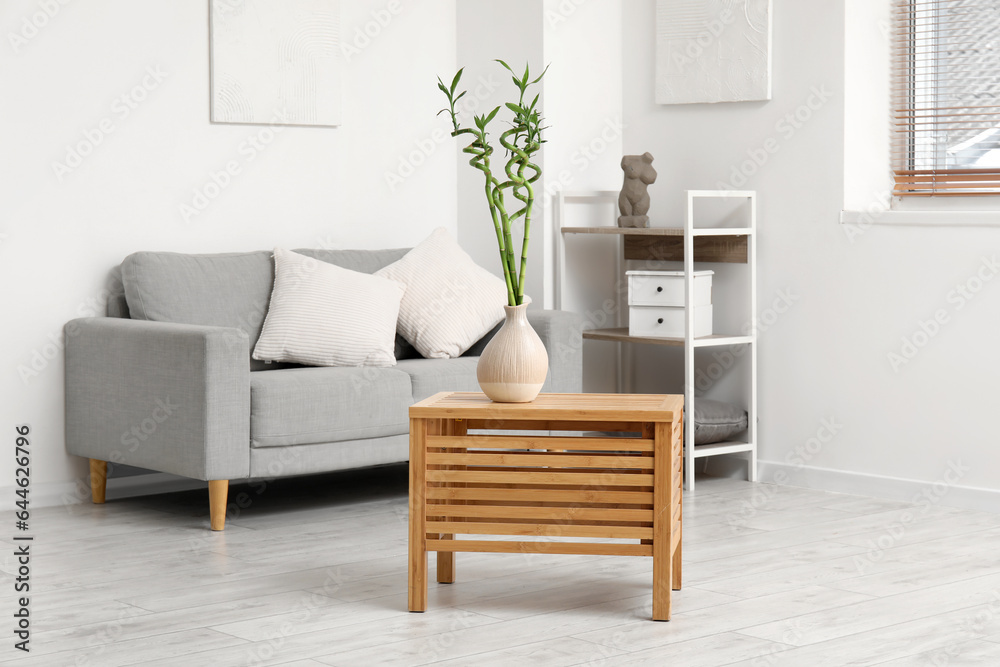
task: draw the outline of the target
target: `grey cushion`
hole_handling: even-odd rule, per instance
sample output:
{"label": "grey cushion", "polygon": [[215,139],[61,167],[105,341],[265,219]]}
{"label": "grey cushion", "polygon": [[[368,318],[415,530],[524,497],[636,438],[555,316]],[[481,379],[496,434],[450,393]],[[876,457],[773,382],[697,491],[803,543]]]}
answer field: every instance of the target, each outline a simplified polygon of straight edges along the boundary
{"label": "grey cushion", "polygon": [[423,358],[400,360],[394,369],[407,373],[410,377],[413,401],[419,401],[441,391],[480,391],[475,372],[480,357],[463,357],[449,359],[427,359]]}
{"label": "grey cushion", "polygon": [[333,442],[396,435],[408,433],[408,409],[412,401],[409,375],[396,369],[368,367],[338,367],[334,368],[297,368],[254,372],[250,374],[250,433],[251,447],[266,447]]}
{"label": "grey cushion", "polygon": [[708,399],[698,398],[694,400],[695,440],[695,445],[709,444],[728,440],[748,428],[748,415],[746,411],[734,404]]}
{"label": "grey cushion", "polygon": [[123,286],[121,265],[119,264],[111,269],[108,281],[106,310],[105,314],[109,317],[122,318],[129,318],[128,308]]}
{"label": "grey cushion", "polygon": [[[200,255],[163,252],[139,252],[128,256],[122,263],[122,276],[129,314],[132,319],[239,328],[248,334],[252,351],[260,335],[269,302],[274,280],[274,270],[270,251]],[[406,253],[406,249],[374,250],[341,250],[311,249],[298,251],[308,256],[352,270],[371,273],[399,259]],[[250,360],[252,370],[267,368],[263,361]]]}
{"label": "grey cushion", "polygon": [[354,271],[371,274],[400,259],[411,249],[408,248],[401,248],[397,249],[361,250],[313,249],[299,249],[295,252]]}
{"label": "grey cushion", "polygon": [[113,294],[109,296],[106,306],[106,315],[109,317],[123,319],[129,319],[129,312],[125,295],[123,294]]}
{"label": "grey cushion", "polygon": [[[122,276],[131,319],[239,328],[248,334],[252,351],[259,336],[268,305],[273,281],[273,268],[269,251],[200,255],[158,252],[139,252],[128,256],[122,263]],[[262,362],[257,362],[251,367],[262,368]]]}

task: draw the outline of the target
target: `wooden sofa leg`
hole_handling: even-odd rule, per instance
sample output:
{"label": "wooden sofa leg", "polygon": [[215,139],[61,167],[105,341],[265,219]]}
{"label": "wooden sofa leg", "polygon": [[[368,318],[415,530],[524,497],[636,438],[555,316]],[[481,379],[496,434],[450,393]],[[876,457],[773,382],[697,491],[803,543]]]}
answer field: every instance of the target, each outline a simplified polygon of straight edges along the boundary
{"label": "wooden sofa leg", "polygon": [[210,523],[212,531],[223,531],[225,524],[229,482],[226,480],[209,480]]}
{"label": "wooden sofa leg", "polygon": [[92,501],[96,504],[101,504],[105,503],[106,495],[107,473],[107,462],[101,460],[89,459],[90,477],[90,483],[92,494]]}

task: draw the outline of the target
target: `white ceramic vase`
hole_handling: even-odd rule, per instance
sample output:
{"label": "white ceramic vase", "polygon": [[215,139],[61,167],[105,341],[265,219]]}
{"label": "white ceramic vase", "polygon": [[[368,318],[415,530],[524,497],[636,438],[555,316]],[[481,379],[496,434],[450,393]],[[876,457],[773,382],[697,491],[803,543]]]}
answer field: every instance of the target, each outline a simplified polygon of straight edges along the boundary
{"label": "white ceramic vase", "polygon": [[505,306],[505,320],[501,328],[484,349],[477,366],[477,378],[482,391],[495,402],[529,402],[535,399],[544,384],[548,369],[548,356],[542,341],[527,321],[527,303],[519,306]]}

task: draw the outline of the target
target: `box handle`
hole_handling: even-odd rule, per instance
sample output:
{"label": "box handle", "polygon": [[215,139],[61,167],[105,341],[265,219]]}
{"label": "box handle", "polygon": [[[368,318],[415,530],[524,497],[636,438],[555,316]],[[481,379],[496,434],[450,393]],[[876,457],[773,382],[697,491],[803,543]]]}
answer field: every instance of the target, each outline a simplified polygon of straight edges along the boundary
{"label": "box handle", "polygon": [[663,318],[661,317],[662,318],[658,318],[657,323],[658,324],[662,324],[663,322]]}
{"label": "box handle", "polygon": [[656,289],[656,290],[658,293],[663,291],[663,287],[662,286],[658,286]]}

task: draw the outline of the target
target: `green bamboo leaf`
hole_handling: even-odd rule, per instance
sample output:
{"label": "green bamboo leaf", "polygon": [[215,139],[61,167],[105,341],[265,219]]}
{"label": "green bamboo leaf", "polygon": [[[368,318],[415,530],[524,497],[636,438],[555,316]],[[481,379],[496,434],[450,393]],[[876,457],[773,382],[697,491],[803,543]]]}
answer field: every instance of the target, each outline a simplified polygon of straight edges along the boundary
{"label": "green bamboo leaf", "polygon": [[526,87],[528,82],[529,76],[529,67],[527,61],[526,64],[525,71],[520,83],[519,88]]}
{"label": "green bamboo leaf", "polygon": [[507,102],[509,103],[505,103],[505,106],[516,114],[520,115],[524,112],[521,107],[516,104]]}
{"label": "green bamboo leaf", "polygon": [[513,70],[511,68],[505,61],[498,59],[494,61],[499,63],[510,72],[513,74]]}
{"label": "green bamboo leaf", "polygon": [[454,98],[454,102],[456,102],[462,98],[467,92],[468,91],[462,91],[458,96]]}
{"label": "green bamboo leaf", "polygon": [[539,99],[540,95],[541,94],[536,94],[535,98],[534,98],[529,107],[529,109],[534,109]]}
{"label": "green bamboo leaf", "polygon": [[538,83],[544,76],[547,71],[551,65],[551,62],[550,64],[546,66],[541,75],[540,75],[535,79],[531,82],[533,84]]}
{"label": "green bamboo leaf", "polygon": [[521,83],[517,76],[512,76],[512,81],[516,87],[520,88]]}
{"label": "green bamboo leaf", "polygon": [[464,70],[464,67],[460,68],[454,77],[451,86],[451,91],[453,94],[460,80]]}
{"label": "green bamboo leaf", "polygon": [[487,124],[494,119],[501,107],[497,106],[486,118],[484,124]]}
{"label": "green bamboo leaf", "polygon": [[450,93],[448,89],[445,86],[439,79],[438,88],[443,92],[450,97]]}

